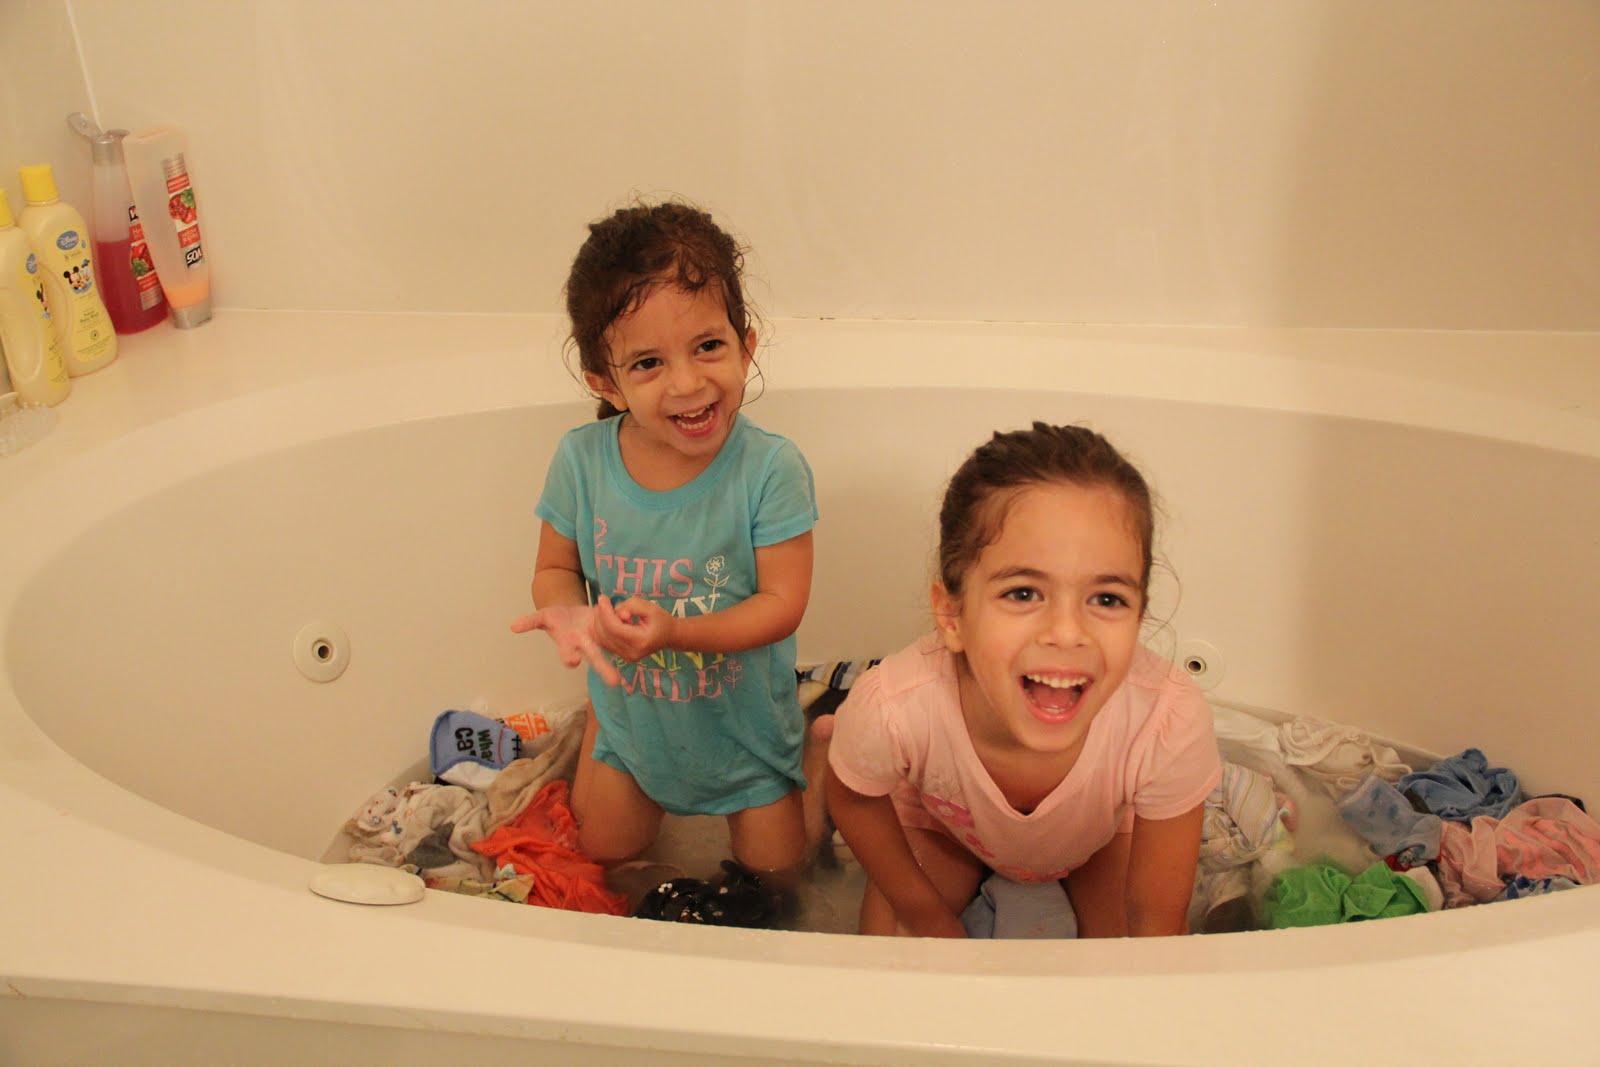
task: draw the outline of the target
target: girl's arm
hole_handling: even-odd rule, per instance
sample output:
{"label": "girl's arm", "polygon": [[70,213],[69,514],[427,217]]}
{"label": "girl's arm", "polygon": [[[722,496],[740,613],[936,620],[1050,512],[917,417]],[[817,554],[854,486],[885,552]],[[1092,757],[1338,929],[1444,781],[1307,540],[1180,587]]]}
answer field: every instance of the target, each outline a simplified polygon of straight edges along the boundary
{"label": "girl's arm", "polygon": [[966,937],[966,932],[959,919],[944,902],[940,893],[916,859],[888,796],[871,797],[855,792],[839,780],[830,766],[827,776],[827,796],[830,815],[874,886],[885,896],[900,923],[916,936]]}
{"label": "girl's arm", "polygon": [[1124,937],[1129,933],[1127,888],[1129,871],[1129,855],[1133,833],[1118,833],[1065,880],[1065,885],[1074,913],[1080,938]]}
{"label": "girl's arm", "polygon": [[1066,885],[1082,937],[1152,936],[1187,933],[1187,914],[1193,888],[1203,820],[1203,803],[1179,816],[1159,821],[1136,817],[1132,833],[1119,833],[1067,879]]}
{"label": "girl's arm", "polygon": [[578,547],[575,541],[560,535],[549,522],[542,522],[532,582],[532,597],[537,608],[556,606],[589,606]]}
{"label": "girl's arm", "polygon": [[736,652],[772,644],[796,632],[809,600],[813,558],[812,535],[809,531],[794,538],[755,550],[757,589],[752,596],[724,611],[678,619],[653,602],[636,596],[614,606],[602,596],[596,604],[597,631],[601,644],[627,661],[637,661],[664,648],[700,652]]}
{"label": "girl's arm", "polygon": [[579,551],[576,542],[559,534],[548,521],[541,528],[531,591],[537,611],[513,620],[511,630],[518,633],[542,629],[554,640],[563,663],[570,668],[587,661],[609,685],[621,684],[620,672],[603,650],[597,632],[595,610],[588,605]]}
{"label": "girl's arm", "polygon": [[1128,933],[1134,936],[1153,936],[1186,933],[1188,911],[1192,895],[1203,828],[1204,806],[1202,801],[1183,815],[1157,821],[1136,817],[1128,859],[1127,889]]}

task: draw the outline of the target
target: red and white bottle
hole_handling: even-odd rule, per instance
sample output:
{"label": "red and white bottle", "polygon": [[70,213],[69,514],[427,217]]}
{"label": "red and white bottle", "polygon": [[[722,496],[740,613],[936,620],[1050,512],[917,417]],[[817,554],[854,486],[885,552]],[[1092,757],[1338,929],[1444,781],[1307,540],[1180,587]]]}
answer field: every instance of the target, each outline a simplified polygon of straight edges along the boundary
{"label": "red and white bottle", "polygon": [[81,112],[67,116],[69,127],[89,140],[93,154],[92,189],[93,200],[91,226],[102,297],[117,334],[138,333],[166,319],[168,307],[144,233],[127,175],[122,142],[127,130],[102,131]]}
{"label": "red and white bottle", "polygon": [[122,141],[133,197],[144,225],[144,233],[169,305],[173,324],[181,329],[193,328],[211,319],[210,264],[201,239],[200,214],[196,192],[186,161],[186,138],[182,130],[170,124],[130,132]]}

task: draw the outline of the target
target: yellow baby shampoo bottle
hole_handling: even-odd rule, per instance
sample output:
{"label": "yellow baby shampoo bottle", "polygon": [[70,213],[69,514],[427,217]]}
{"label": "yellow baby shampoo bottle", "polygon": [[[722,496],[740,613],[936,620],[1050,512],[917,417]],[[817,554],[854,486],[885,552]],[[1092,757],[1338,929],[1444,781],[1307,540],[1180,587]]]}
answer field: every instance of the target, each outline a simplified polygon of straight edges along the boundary
{"label": "yellow baby shampoo bottle", "polygon": [[7,192],[0,187],[0,342],[13,387],[22,403],[30,405],[56,405],[68,395],[71,386],[44,287],[40,264],[25,233],[15,225]]}
{"label": "yellow baby shampoo bottle", "polygon": [[117,356],[117,339],[111,320],[95,284],[90,232],[80,212],[60,199],[50,164],[36,164],[18,168],[26,204],[17,221],[36,253],[51,315],[54,320],[66,367],[71,376],[88,374],[109,364]]}

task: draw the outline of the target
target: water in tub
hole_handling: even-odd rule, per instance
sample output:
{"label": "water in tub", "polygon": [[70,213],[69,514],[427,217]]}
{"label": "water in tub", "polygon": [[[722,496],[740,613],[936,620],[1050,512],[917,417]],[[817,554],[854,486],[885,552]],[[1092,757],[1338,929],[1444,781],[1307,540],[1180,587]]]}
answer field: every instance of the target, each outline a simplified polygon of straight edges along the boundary
{"label": "water in tub", "polygon": [[[1276,753],[1250,741],[1253,736],[1274,735],[1287,717],[1269,711],[1243,708],[1213,701],[1218,726],[1219,746],[1224,759],[1270,777],[1275,789],[1289,798],[1295,812],[1292,844],[1252,868],[1250,904],[1257,925],[1263,897],[1272,877],[1285,868],[1328,857],[1348,871],[1362,870],[1379,858],[1342,819],[1333,800],[1317,782]],[[628,897],[630,908],[664,878],[683,876],[709,880],[718,876],[721,862],[731,854],[725,818],[712,816],[684,817],[668,815],[656,843],[636,861],[612,872],[608,884]],[[810,874],[797,890],[797,909],[783,925],[788,929],[832,933],[854,933],[866,876],[829,823],[822,830],[819,850]],[[397,787],[430,779],[428,763],[424,760],[400,773],[388,784]],[[323,854],[324,862],[342,862],[348,858],[350,841],[341,831]],[[1433,755],[1401,746],[1398,754],[1414,768],[1432,764]],[[843,693],[829,693],[811,711],[828,709]],[[1192,923],[1200,933],[1203,909],[1192,913]]]}

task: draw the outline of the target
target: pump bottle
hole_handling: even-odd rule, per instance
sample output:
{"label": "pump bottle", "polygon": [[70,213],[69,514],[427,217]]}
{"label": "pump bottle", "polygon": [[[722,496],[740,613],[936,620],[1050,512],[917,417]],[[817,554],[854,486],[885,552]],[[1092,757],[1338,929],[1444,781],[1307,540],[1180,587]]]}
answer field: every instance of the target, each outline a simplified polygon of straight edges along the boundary
{"label": "pump bottle", "polygon": [[38,259],[23,231],[15,225],[6,190],[0,187],[0,343],[13,388],[24,405],[56,405],[70,393],[70,379],[61,354]]}
{"label": "pump bottle", "polygon": [[72,377],[88,374],[109,364],[118,355],[116,334],[96,284],[89,229],[77,209],[60,200],[50,164],[22,166],[19,170],[26,205],[17,220],[36,254],[45,284],[45,291],[66,366]]}
{"label": "pump bottle", "polygon": [[68,125],[91,144],[93,204],[91,219],[100,290],[115,329],[120,334],[136,333],[160,323],[168,316],[166,302],[147,245],[126,172],[122,142],[127,130],[102,130],[79,111],[67,118]]}

